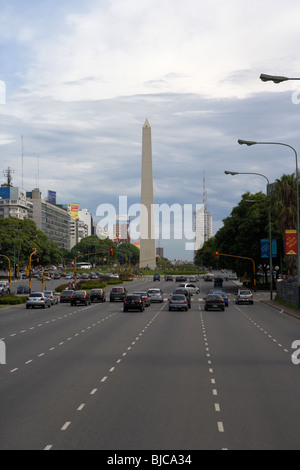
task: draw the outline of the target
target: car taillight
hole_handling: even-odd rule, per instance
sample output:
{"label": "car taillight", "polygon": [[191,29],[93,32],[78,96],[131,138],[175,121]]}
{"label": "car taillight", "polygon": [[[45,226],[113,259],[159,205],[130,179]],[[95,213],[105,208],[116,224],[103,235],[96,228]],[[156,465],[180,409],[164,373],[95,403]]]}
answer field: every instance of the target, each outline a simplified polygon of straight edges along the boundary
{"label": "car taillight", "polygon": [[143,302],[140,300],[139,303],[140,304]]}
{"label": "car taillight", "polygon": [[42,301],[46,300],[42,297],[41,300]]}
{"label": "car taillight", "polygon": [[185,299],[184,303],[187,304],[187,301]]}

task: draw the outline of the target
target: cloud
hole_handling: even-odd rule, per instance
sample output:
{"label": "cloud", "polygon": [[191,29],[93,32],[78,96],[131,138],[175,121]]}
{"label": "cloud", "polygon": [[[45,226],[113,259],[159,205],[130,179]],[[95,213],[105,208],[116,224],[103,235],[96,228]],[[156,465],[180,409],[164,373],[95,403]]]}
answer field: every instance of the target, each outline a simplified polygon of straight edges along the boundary
{"label": "cloud", "polygon": [[56,190],[61,203],[78,202],[95,214],[99,203],[117,204],[119,195],[128,195],[130,205],[139,201],[140,192],[142,127],[147,117],[152,128],[153,166],[156,204],[200,204],[203,197],[202,178],[205,170],[209,209],[213,216],[215,228],[220,225],[244,192],[265,191],[265,179],[258,177],[230,177],[224,175],[224,170],[264,173],[272,182],[284,173],[295,172],[295,157],[289,149],[276,146],[240,147],[237,139],[284,141],[299,149],[299,106],[293,98],[298,82],[288,82],[282,85],[264,84],[258,79],[261,72],[296,75],[299,70],[298,48],[299,40],[299,2],[292,0],[285,5],[272,1],[244,3],[237,0],[219,1],[174,0],[142,2],[136,0],[88,1],[40,2],[12,2],[4,1],[0,25],[0,65],[7,91],[6,104],[0,106],[0,154],[3,169],[9,166],[15,169],[14,183],[21,186],[21,136],[24,136],[24,183],[29,191],[37,183],[37,162],[39,158],[39,184],[45,196],[48,189]]}

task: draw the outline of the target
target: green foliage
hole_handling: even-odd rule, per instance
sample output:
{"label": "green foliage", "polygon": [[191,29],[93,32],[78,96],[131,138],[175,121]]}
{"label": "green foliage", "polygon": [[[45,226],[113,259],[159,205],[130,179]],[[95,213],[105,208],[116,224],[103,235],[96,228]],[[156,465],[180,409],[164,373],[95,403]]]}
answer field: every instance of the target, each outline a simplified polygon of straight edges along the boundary
{"label": "green foliage", "polygon": [[[32,220],[21,220],[14,218],[0,218],[0,253],[9,257],[11,261],[15,260],[15,262],[21,266],[29,265],[29,258],[33,248],[37,248],[37,256],[32,257],[32,265],[39,264],[45,265],[50,264],[55,264],[61,261],[62,255],[56,244],[48,239],[48,238],[42,231],[38,230],[35,224]],[[7,267],[7,262],[2,258],[2,269]],[[39,262],[37,263],[37,258],[39,258]]]}
{"label": "green foliage", "polygon": [[0,305],[15,305],[22,304],[26,303],[28,296],[16,297],[18,296],[10,295],[12,296],[8,296],[2,297],[0,299]]}

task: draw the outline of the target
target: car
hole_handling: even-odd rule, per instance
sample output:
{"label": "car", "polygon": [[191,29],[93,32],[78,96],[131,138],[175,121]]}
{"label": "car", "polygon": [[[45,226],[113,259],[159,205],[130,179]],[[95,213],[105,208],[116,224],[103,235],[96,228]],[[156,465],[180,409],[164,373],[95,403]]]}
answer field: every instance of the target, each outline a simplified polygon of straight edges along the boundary
{"label": "car", "polygon": [[90,292],[90,296],[91,302],[97,302],[95,301],[105,302],[106,300],[106,294],[103,289],[92,289]]}
{"label": "car", "polygon": [[1,293],[5,294],[9,292],[9,284],[6,282],[0,282],[0,293]]}
{"label": "car", "polygon": [[60,303],[62,303],[71,302],[71,298],[73,294],[74,290],[65,290],[61,292],[60,297]]}
{"label": "car", "polygon": [[187,281],[186,276],[177,276],[175,279],[176,282],[180,282],[182,283]]}
{"label": "car", "polygon": [[61,275],[59,273],[55,273],[53,276],[53,279],[57,280],[61,278]]}
{"label": "car", "polygon": [[171,275],[165,275],[165,279],[164,277],[165,281],[169,281],[173,282],[173,276]]}
{"label": "car", "polygon": [[213,278],[213,275],[211,274],[206,274],[204,277],[204,281],[207,282],[212,282]]}
{"label": "car", "polygon": [[91,303],[90,294],[86,291],[80,290],[82,291],[74,291],[71,297],[71,306],[73,306],[79,304],[87,305],[91,305]]}
{"label": "car", "polygon": [[29,286],[27,285],[19,285],[17,289],[17,294],[29,294],[30,292]]}
{"label": "car", "polygon": [[147,293],[151,303],[154,302],[158,302],[162,303],[163,301],[163,291],[162,293],[161,289],[155,288],[151,288],[153,289],[148,289]]}
{"label": "car", "polygon": [[183,310],[188,311],[188,302],[186,296],[182,294],[174,294],[170,296],[169,303],[169,311],[174,310]]}
{"label": "car", "polygon": [[253,292],[248,289],[239,289],[237,294],[236,301],[237,304],[246,303],[253,304]]}
{"label": "car", "polygon": [[223,287],[223,278],[219,276],[215,276],[217,277],[214,277],[214,287]]}
{"label": "car", "polygon": [[46,296],[44,292],[32,292],[34,293],[30,293],[27,299],[26,304],[26,309],[38,307],[45,309],[46,307],[50,308],[51,306],[51,302],[50,298]]}
{"label": "car", "polygon": [[191,283],[182,283],[184,284],[180,284],[179,287],[182,287],[188,289],[190,291],[191,295],[198,294],[200,293],[200,289],[193,284]]}
{"label": "car", "polygon": [[224,300],[225,306],[226,307],[230,306],[229,305],[229,300],[227,294],[223,291],[218,290],[214,290],[210,293],[214,294],[218,294],[222,296]]}
{"label": "car", "polygon": [[65,279],[68,280],[73,279],[74,275],[72,273],[68,273],[67,275],[66,273]]}
{"label": "car", "polygon": [[191,294],[189,290],[182,287],[177,287],[173,292],[173,294],[178,294],[185,295],[186,298],[188,303],[188,308],[191,308]]}
{"label": "car", "polygon": [[148,292],[140,291],[138,292],[134,292],[133,295],[138,295],[142,296],[144,303],[145,307],[150,306],[151,302],[150,303],[150,299],[147,293]]}
{"label": "car", "polygon": [[124,301],[125,298],[127,294],[127,292],[126,288],[122,287],[113,287],[110,292],[110,302],[114,302],[116,300]]}
{"label": "car", "polygon": [[126,312],[129,310],[139,310],[143,312],[145,308],[143,299],[141,295],[131,294],[129,295],[127,295],[124,300],[124,304],[123,311]]}
{"label": "car", "polygon": [[223,297],[219,294],[208,294],[205,299],[205,311],[212,310],[218,310],[225,311],[225,303]]}
{"label": "car", "polygon": [[51,304],[51,305],[58,304],[58,298],[53,291],[46,291],[44,292],[46,296],[50,298]]}
{"label": "car", "polygon": [[153,279],[153,281],[160,281],[160,275],[158,274],[154,274]]}

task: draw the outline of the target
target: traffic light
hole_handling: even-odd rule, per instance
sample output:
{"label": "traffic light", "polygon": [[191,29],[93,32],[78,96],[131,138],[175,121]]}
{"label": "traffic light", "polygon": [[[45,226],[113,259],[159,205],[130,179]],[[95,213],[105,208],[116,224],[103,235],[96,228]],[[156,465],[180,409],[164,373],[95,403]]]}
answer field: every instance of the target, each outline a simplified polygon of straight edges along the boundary
{"label": "traffic light", "polygon": [[215,255],[216,259],[219,260],[219,252],[217,251],[216,250]]}
{"label": "traffic light", "polygon": [[114,255],[114,251],[113,248],[110,248],[110,256],[113,256]]}

